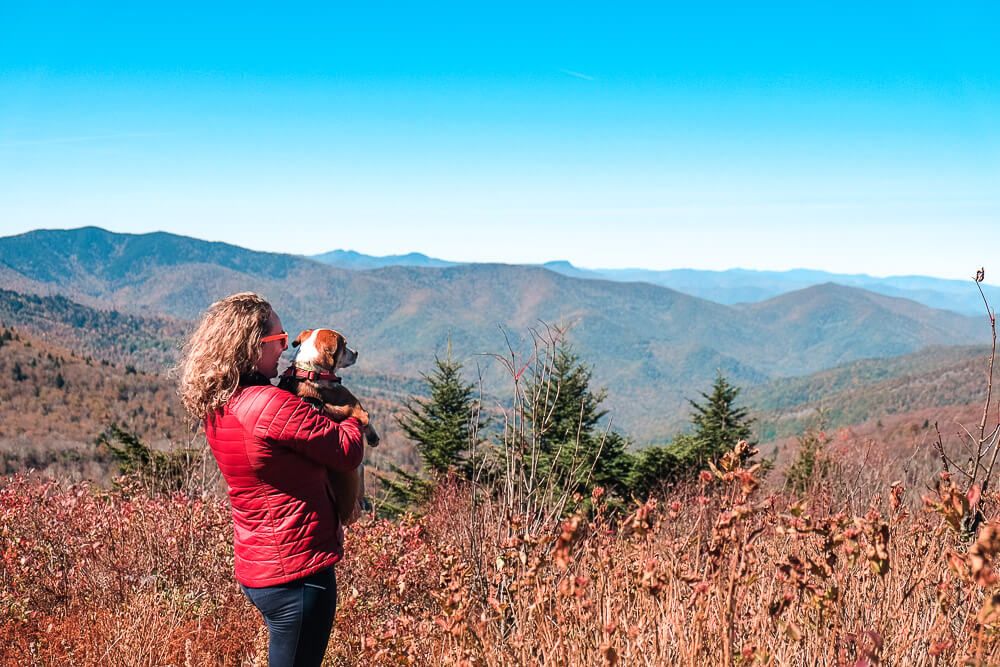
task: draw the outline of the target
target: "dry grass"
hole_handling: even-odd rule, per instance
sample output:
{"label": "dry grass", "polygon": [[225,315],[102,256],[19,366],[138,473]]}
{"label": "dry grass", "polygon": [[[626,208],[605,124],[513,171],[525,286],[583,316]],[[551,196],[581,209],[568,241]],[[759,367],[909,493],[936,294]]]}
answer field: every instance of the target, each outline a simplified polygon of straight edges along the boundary
{"label": "dry grass", "polygon": [[[499,515],[499,506],[469,486],[443,483],[421,519],[363,521],[347,535],[348,558],[338,568],[340,604],[328,661],[332,664],[596,665],[735,664],[995,664],[1000,658],[996,632],[1000,611],[994,560],[1000,548],[1000,523],[987,522],[976,539],[963,540],[953,526],[965,499],[950,479],[938,477],[935,489],[907,489],[906,475],[933,477],[930,458],[880,451],[866,442],[833,441],[828,449],[832,471],[802,499],[788,495],[756,468],[740,468],[733,458],[695,482],[638,505],[627,516],[605,517],[600,491],[562,521],[528,531],[522,517]],[[135,488],[109,492],[88,484],[66,486],[14,476],[0,488],[0,631],[5,664],[159,665],[250,664],[264,660],[266,639],[260,619],[233,582],[229,515],[225,501],[212,496],[156,495]],[[988,520],[995,514],[996,497],[984,503]]]}

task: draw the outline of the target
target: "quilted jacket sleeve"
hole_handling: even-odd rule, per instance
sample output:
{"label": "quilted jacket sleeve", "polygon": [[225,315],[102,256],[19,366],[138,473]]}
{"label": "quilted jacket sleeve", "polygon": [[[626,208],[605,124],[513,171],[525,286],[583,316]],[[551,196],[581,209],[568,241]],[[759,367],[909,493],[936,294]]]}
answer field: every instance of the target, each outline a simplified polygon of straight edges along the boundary
{"label": "quilted jacket sleeve", "polygon": [[277,389],[257,425],[258,433],[268,442],[276,446],[288,448],[330,469],[341,471],[355,470],[361,463],[364,455],[361,424],[355,419],[350,418],[338,424],[295,395]]}

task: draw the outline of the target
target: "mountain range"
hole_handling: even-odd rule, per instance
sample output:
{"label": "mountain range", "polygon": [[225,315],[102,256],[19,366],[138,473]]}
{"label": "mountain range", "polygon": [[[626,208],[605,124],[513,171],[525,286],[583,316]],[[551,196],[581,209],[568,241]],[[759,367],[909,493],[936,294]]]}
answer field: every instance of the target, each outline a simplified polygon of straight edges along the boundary
{"label": "mountain range", "polygon": [[432,258],[420,253],[413,252],[401,255],[375,256],[366,255],[355,251],[339,249],[309,257],[314,260],[341,268],[355,270],[364,270],[382,268],[389,266],[441,267],[454,266],[459,263]]}
{"label": "mountain range", "polygon": [[804,375],[863,358],[905,355],[933,345],[983,344],[990,339],[985,318],[974,318],[857,288],[827,282],[754,303],[725,305],[653,284],[573,277],[544,267],[491,264],[439,266],[391,266],[361,270],[346,269],[299,256],[261,252],[164,233],[121,235],[93,227],[64,231],[42,230],[0,239],[0,287],[23,294],[61,296],[98,310],[115,310],[149,320],[192,321],[214,300],[235,291],[252,290],[267,295],[281,315],[288,331],[322,325],[338,327],[361,352],[357,374],[417,379],[448,348],[472,370],[481,365],[495,390],[502,391],[503,374],[489,354],[506,352],[505,330],[519,358],[527,363],[531,355],[529,330],[546,323],[568,327],[570,340],[583,361],[593,366],[595,383],[608,387],[608,400],[616,425],[640,442],[662,439],[687,419],[687,399],[708,386],[719,371],[741,386],[761,385],[779,378]]}
{"label": "mountain range", "polygon": [[[655,270],[634,268],[614,269],[590,269],[577,267],[566,261],[551,261],[540,265],[552,271],[577,278],[650,283],[723,304],[758,302],[791,292],[826,283],[857,287],[884,295],[906,298],[933,308],[946,309],[969,315],[985,314],[983,299],[976,289],[970,289],[971,280],[951,280],[922,276],[895,276],[880,278],[862,274],[842,274],[806,269],[796,269],[785,271],[762,271],[737,268],[721,271],[687,269]],[[418,253],[377,257],[346,250],[336,250],[311,257],[316,260],[341,268],[361,270],[398,266],[414,266],[435,267],[454,266],[460,263],[437,259]],[[1000,287],[983,284],[984,295],[993,303],[1000,302]]]}
{"label": "mountain range", "polygon": [[[35,296],[0,290],[0,422],[0,472],[34,467],[59,475],[103,477],[108,469],[92,442],[112,419],[159,447],[185,441],[187,429],[172,380],[162,370],[176,362],[180,340],[177,326],[190,327],[190,323],[141,317],[87,307],[60,296]],[[932,422],[947,434],[959,427],[953,421],[958,415],[981,414],[989,352],[987,347],[932,347],[900,357],[859,360],[804,376],[778,379],[749,388],[741,399],[756,420],[755,435],[763,442],[780,442],[783,437],[797,435],[815,421],[821,408],[830,427],[875,428],[882,438],[911,447],[921,424],[924,439]],[[427,391],[421,380],[401,376],[360,374],[352,369],[349,384],[362,396],[378,422],[385,442],[373,455],[372,464],[416,466],[416,453],[399,431],[395,420],[407,399]],[[5,328],[14,321],[18,328]]]}

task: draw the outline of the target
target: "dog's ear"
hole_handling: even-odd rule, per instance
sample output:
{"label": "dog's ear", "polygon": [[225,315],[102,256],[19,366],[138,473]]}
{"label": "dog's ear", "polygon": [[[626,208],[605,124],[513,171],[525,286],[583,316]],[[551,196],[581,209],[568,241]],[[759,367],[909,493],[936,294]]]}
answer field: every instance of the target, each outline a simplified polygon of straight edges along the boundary
{"label": "dog's ear", "polygon": [[309,329],[301,331],[292,343],[292,347],[297,347],[311,334],[313,330]]}
{"label": "dog's ear", "polygon": [[346,346],[346,342],[343,336],[338,332],[333,330],[329,330],[329,336],[324,338],[324,344],[322,347],[324,355],[322,363],[325,367],[332,369],[337,369],[342,353]]}
{"label": "dog's ear", "polygon": [[339,333],[331,329],[320,329],[316,335],[316,347],[320,354],[320,358],[314,362],[331,370],[336,369],[344,345],[343,338]]}
{"label": "dog's ear", "polygon": [[337,343],[336,348],[334,354],[334,362],[335,366],[339,363],[342,355],[346,347],[346,339],[343,335],[338,332],[335,332]]}

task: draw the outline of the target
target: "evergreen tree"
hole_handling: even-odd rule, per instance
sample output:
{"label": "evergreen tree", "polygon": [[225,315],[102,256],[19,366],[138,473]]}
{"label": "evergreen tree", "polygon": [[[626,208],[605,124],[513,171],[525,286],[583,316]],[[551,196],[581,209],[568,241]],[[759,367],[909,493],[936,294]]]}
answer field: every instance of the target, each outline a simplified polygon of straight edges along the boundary
{"label": "evergreen tree", "polygon": [[626,438],[614,431],[601,429],[598,433],[598,437],[604,439],[603,444],[598,441],[599,451],[591,480],[591,487],[600,486],[623,497],[630,493],[629,484],[629,475],[633,466],[633,457],[628,451],[629,442]]}
{"label": "evergreen tree", "polygon": [[125,481],[138,482],[148,491],[156,493],[171,493],[185,490],[194,491],[189,485],[195,475],[195,468],[199,466],[200,457],[194,449],[182,448],[164,451],[154,449],[142,441],[137,434],[112,422],[98,437],[96,441],[97,446],[107,451],[111,459],[119,465],[119,475],[115,481],[115,486],[121,489]]}
{"label": "evergreen tree", "polygon": [[380,507],[381,513],[392,517],[396,517],[428,500],[433,490],[433,483],[416,474],[410,473],[391,463],[389,467],[392,476],[379,475],[380,482],[385,490],[386,496]]}
{"label": "evergreen tree", "polygon": [[653,493],[659,490],[664,483],[674,480],[679,474],[681,467],[681,461],[672,445],[667,446],[650,446],[642,449],[634,455],[632,465],[628,475],[628,482],[629,492],[638,499],[645,500]]}
{"label": "evergreen tree", "polygon": [[397,421],[408,438],[414,442],[423,462],[424,469],[432,475],[440,475],[454,469],[467,476],[471,471],[469,456],[470,444],[470,425],[475,405],[473,385],[464,382],[461,375],[462,364],[451,359],[450,355],[443,360],[437,357],[435,370],[423,376],[429,389],[430,399],[411,398],[405,405],[406,414]]}
{"label": "evergreen tree", "polygon": [[830,462],[825,452],[826,437],[825,432],[827,421],[826,413],[822,410],[818,410],[815,422],[811,425],[797,438],[799,447],[795,459],[788,469],[785,474],[786,482],[794,491],[801,494],[809,490],[811,485],[827,477],[830,469]]}
{"label": "evergreen tree", "polygon": [[703,441],[693,434],[685,433],[677,436],[668,445],[650,446],[642,449],[633,456],[632,466],[629,472],[629,482],[630,494],[639,499],[645,499],[651,494],[662,489],[664,485],[688,477],[694,476],[703,469],[707,456]]}
{"label": "evergreen tree", "polygon": [[607,411],[600,408],[606,394],[605,390],[592,391],[590,385],[593,371],[582,363],[567,343],[560,343],[555,349],[553,362],[549,373],[528,383],[527,394],[530,398],[527,413],[535,430],[539,452],[539,471],[542,476],[557,475],[564,490],[586,493],[596,485],[622,494],[626,489],[632,460],[626,451],[627,441],[620,435],[601,426],[601,422]]}
{"label": "evergreen tree", "polygon": [[701,392],[704,402],[689,401],[694,409],[691,420],[694,427],[695,451],[688,453],[694,455],[697,464],[701,465],[707,460],[716,460],[723,454],[732,449],[739,440],[747,440],[751,445],[753,419],[748,417],[748,408],[735,406],[736,399],[740,392],[740,388],[730,384],[720,372],[717,376],[710,393]]}
{"label": "evergreen tree", "polygon": [[428,399],[412,398],[404,404],[405,414],[397,420],[404,433],[415,445],[422,462],[422,471],[419,475],[406,472],[394,466],[390,469],[395,475],[381,479],[388,493],[385,509],[391,514],[398,514],[426,500],[430,494],[435,479],[450,472],[454,472],[465,478],[472,478],[475,468],[471,453],[476,403],[473,386],[462,379],[462,364],[452,359],[449,352],[445,359],[436,358],[434,371],[423,376],[429,390]]}

